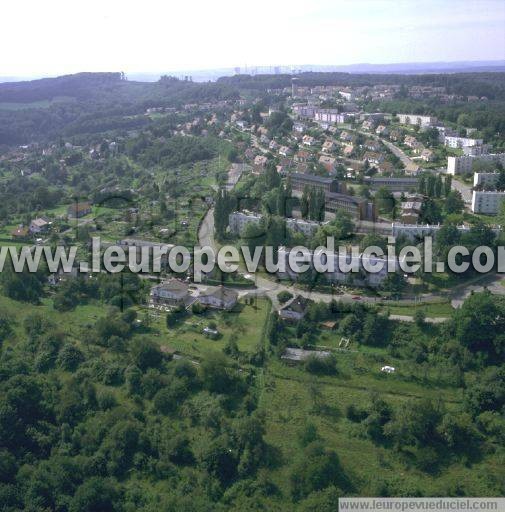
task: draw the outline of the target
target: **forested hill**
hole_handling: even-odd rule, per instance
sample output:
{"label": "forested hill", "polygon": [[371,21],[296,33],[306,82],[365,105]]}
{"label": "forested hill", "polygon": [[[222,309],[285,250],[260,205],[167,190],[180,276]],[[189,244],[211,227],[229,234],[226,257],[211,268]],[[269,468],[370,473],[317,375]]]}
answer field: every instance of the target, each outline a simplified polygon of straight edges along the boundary
{"label": "forested hill", "polygon": [[95,94],[97,90],[109,86],[117,86],[122,80],[122,73],[79,73],[72,75],[67,75],[54,78],[47,78],[30,81],[4,83],[0,83],[0,102],[15,102],[19,103],[49,100],[59,97],[88,98]]}
{"label": "forested hill", "polygon": [[164,77],[157,82],[138,82],[125,80],[120,73],[80,73],[80,74],[23,82],[0,84],[0,146],[8,146],[80,134],[101,133],[110,130],[128,130],[140,128],[150,121],[143,115],[148,107],[179,107],[184,104],[238,98],[240,94],[236,88],[228,84],[206,83],[197,83],[181,80],[171,77]]}
{"label": "forested hill", "polygon": [[[196,83],[171,77],[163,77],[157,82],[140,82],[125,80],[123,73],[78,73],[80,74],[22,82],[0,83],[0,148],[9,146],[78,135],[102,133],[113,130],[134,130],[144,127],[150,120],[144,114],[146,109],[152,107],[180,107],[187,103],[197,103],[251,96],[263,96],[267,90],[288,87],[291,83],[292,75],[241,75],[221,78],[216,82]],[[443,119],[451,119],[463,112],[470,112],[477,118],[475,128],[501,131],[505,98],[505,73],[468,73],[413,75],[329,73],[302,73],[297,76],[299,86],[328,85],[353,86],[383,84],[444,86],[449,94],[465,96],[486,96],[491,102],[472,105],[465,102],[460,105],[448,105],[449,113],[440,111],[441,105],[433,101],[427,103],[420,101],[408,106],[418,113],[431,113]],[[382,108],[381,104],[369,107]]]}

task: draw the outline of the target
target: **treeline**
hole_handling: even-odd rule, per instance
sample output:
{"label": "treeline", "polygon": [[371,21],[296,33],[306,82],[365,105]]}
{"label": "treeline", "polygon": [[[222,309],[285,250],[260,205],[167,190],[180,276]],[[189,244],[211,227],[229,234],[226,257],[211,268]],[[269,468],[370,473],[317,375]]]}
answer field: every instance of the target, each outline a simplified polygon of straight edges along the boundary
{"label": "treeline", "polygon": [[[505,99],[505,72],[477,73],[431,74],[408,75],[396,74],[354,74],[339,72],[307,72],[296,75],[298,85],[311,87],[319,85],[328,86],[332,85],[355,86],[372,86],[376,84],[386,84],[411,86],[418,85],[423,86],[446,87],[448,94],[485,96],[491,99]],[[263,75],[238,75],[231,77],[222,77],[217,82],[232,85],[242,89],[263,90],[290,87],[293,76],[288,74],[274,75],[265,74]]]}
{"label": "treeline", "polygon": [[22,108],[0,109],[0,146],[52,140],[62,136],[99,133],[115,130],[128,130],[139,129],[149,123],[149,119],[141,115],[150,107],[179,107],[183,104],[231,99],[237,99],[239,95],[237,89],[226,84],[206,83],[196,83],[174,79],[150,83],[132,82],[122,79],[120,73],[85,73],[76,75],[25,82],[0,84],[0,103],[16,103],[27,104]]}
{"label": "treeline", "polygon": [[126,153],[133,158],[137,160],[145,166],[161,165],[167,168],[198,161],[213,158],[217,153],[218,146],[216,140],[212,138],[191,137],[175,136],[163,141],[156,140],[143,133],[137,137],[128,141],[126,145]]}

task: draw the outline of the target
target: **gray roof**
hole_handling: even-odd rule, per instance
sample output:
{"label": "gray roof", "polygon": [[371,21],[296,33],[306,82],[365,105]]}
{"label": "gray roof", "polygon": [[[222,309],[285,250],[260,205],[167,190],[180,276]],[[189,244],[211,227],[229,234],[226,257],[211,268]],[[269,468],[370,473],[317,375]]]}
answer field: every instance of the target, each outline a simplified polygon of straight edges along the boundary
{"label": "gray roof", "polygon": [[297,295],[281,308],[281,311],[290,311],[300,313],[304,313],[307,309],[309,305],[312,301],[311,300],[300,295]]}
{"label": "gray roof", "polygon": [[188,293],[188,284],[178,280],[174,279],[169,280],[164,282],[154,287],[153,289],[164,290],[169,292],[175,295],[184,296]]}
{"label": "gray roof", "polygon": [[297,180],[310,182],[322,184],[331,184],[335,181],[334,178],[324,177],[311,174],[293,172],[288,175],[293,179]]}
{"label": "gray roof", "polygon": [[219,287],[209,292],[205,293],[201,295],[202,298],[207,297],[214,297],[225,302],[232,300],[238,300],[238,293],[233,289],[220,286]]}

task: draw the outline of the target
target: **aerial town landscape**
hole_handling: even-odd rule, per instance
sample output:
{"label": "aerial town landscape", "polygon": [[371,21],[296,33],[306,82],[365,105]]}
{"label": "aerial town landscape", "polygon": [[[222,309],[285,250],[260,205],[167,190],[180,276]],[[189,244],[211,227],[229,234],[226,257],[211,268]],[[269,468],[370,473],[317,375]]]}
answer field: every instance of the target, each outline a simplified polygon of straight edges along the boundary
{"label": "aerial town landscape", "polygon": [[[334,511],[341,497],[503,497],[505,490],[505,273],[505,60],[496,69],[413,72],[350,72],[271,67],[270,72],[239,68],[212,81],[196,81],[192,75],[164,74],[155,81],[136,81],[123,72],[84,72],[24,81],[0,81],[0,511],[10,511]],[[240,253],[233,268],[209,263],[202,253],[223,254]],[[106,259],[122,252],[130,266],[95,268],[94,257]],[[331,240],[334,245],[323,260],[335,265],[320,272],[314,256]],[[50,265],[48,251],[74,255],[69,264]],[[45,252],[38,267],[17,269],[16,258],[26,261]],[[292,262],[303,247],[305,269],[294,271]],[[412,250],[422,255],[418,266],[406,268]],[[254,269],[244,251],[257,254]],[[341,250],[352,271],[341,268]],[[142,266],[146,255],[159,266]]]}

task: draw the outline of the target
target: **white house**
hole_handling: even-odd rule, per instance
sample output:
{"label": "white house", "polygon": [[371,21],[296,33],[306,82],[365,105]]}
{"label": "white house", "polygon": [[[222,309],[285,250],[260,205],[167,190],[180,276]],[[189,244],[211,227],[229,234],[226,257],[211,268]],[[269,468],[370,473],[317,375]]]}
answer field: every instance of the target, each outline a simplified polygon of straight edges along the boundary
{"label": "white house", "polygon": [[175,307],[180,306],[185,306],[189,296],[188,285],[185,283],[176,279],[171,279],[155,286],[151,290],[150,295],[151,303],[158,305],[161,304]]}

